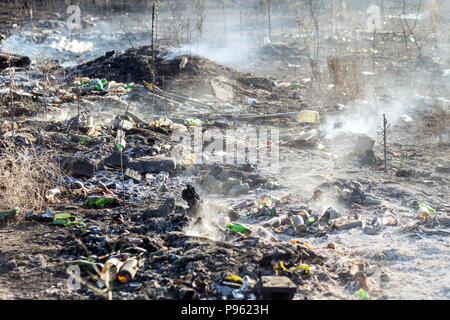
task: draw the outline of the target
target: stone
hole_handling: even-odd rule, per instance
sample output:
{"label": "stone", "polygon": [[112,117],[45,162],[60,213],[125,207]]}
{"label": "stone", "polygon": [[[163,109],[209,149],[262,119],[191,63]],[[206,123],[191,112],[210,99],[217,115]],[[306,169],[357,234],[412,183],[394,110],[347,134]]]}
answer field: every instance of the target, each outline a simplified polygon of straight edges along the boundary
{"label": "stone", "polygon": [[142,182],[141,181],[142,177],[141,176],[138,172],[132,169],[128,168],[127,168],[124,173],[124,178],[127,179],[131,179],[136,183]]}
{"label": "stone", "polygon": [[366,156],[362,157],[361,162],[365,164],[371,165],[375,165],[377,162],[378,161],[375,155],[373,150],[367,150],[365,155]]}
{"label": "stone", "polygon": [[364,134],[346,133],[341,133],[332,139],[331,144],[334,148],[336,148],[341,151],[349,153],[354,153],[363,157],[367,156],[370,152],[368,153],[369,150],[373,150],[374,144],[375,144],[375,140]]}
{"label": "stone", "polygon": [[398,222],[394,215],[390,213],[386,213],[382,219],[382,225],[394,226],[398,224]]}
{"label": "stone", "polygon": [[263,77],[242,77],[238,79],[241,83],[242,83],[248,86],[253,86],[251,87],[263,89],[268,91],[272,91],[272,85],[271,81],[267,78]]}
{"label": "stone", "polygon": [[175,210],[175,199],[171,197],[170,197],[166,199],[165,199],[164,203],[159,206],[158,208],[154,209],[147,210],[144,214],[144,219],[159,217],[166,217]]}
{"label": "stone", "polygon": [[412,170],[399,170],[396,172],[396,176],[399,177],[413,177],[414,175],[414,171]]}
{"label": "stone", "polygon": [[144,123],[144,120],[142,118],[135,114],[129,111],[128,111],[124,114],[127,116],[131,118],[136,124],[140,124]]}
{"label": "stone", "polygon": [[261,281],[261,292],[263,299],[280,300],[291,300],[294,296],[296,292],[297,288],[295,284],[286,276],[262,276]]}
{"label": "stone", "polygon": [[369,225],[367,227],[366,225],[363,229],[364,232],[369,235],[374,235],[378,234],[378,230],[374,227]]}
{"label": "stone", "polygon": [[227,211],[227,214],[230,220],[231,221],[235,221],[239,219],[240,217],[240,216],[239,212],[236,211],[231,208],[229,208],[231,209]]}
{"label": "stone", "polygon": [[186,176],[191,176],[197,173],[198,171],[196,167],[194,166],[188,166],[185,171]]}
{"label": "stone", "polygon": [[188,212],[192,214],[196,214],[200,208],[200,203],[201,201],[199,196],[195,190],[192,186],[188,184],[186,188],[182,192],[182,199],[188,202],[189,209]]}
{"label": "stone", "polygon": [[22,68],[27,67],[30,65],[31,61],[29,57],[16,54],[7,53],[5,52],[1,52],[0,55],[0,70],[11,67],[16,67]]}
{"label": "stone", "polygon": [[135,124],[133,120],[130,116],[124,115],[118,115],[114,118],[113,123],[114,127],[117,128],[128,130],[132,129],[135,125]]}
{"label": "stone", "polygon": [[143,159],[130,161],[128,164],[128,167],[139,172],[140,174],[153,173],[158,173],[162,171],[173,172],[176,168],[176,161],[172,158],[158,158],[160,159],[150,160]]}
{"label": "stone", "polygon": [[[121,157],[120,152],[113,152],[112,154],[103,160],[104,165],[112,167],[119,168],[121,167]],[[128,164],[129,160],[127,156],[123,154],[122,155],[122,163],[125,168]]]}
{"label": "stone", "polygon": [[74,177],[85,177],[90,178],[95,175],[96,165],[89,159],[85,157],[79,157],[81,158],[73,157],[64,157],[61,161],[62,168],[68,172],[68,173]]}

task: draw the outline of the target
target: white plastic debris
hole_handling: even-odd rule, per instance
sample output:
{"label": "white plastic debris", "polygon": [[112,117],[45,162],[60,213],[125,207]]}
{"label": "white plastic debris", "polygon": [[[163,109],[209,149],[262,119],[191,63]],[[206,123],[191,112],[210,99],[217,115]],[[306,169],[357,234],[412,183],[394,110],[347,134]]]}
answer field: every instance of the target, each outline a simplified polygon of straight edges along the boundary
{"label": "white plastic debris", "polygon": [[407,123],[412,122],[412,118],[410,116],[404,115],[403,114],[402,119],[403,121]]}
{"label": "white plastic debris", "polygon": [[253,98],[248,98],[247,97],[246,102],[249,106],[251,106],[255,103],[257,103],[257,100]]}

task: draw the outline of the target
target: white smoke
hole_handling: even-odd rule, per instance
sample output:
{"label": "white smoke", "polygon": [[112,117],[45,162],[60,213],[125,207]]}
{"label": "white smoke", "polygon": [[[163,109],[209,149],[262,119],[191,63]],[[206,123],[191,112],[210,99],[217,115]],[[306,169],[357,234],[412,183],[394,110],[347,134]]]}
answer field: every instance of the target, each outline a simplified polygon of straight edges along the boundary
{"label": "white smoke", "polygon": [[378,127],[382,125],[383,114],[385,115],[392,127],[403,120],[403,116],[411,113],[417,103],[416,98],[418,95],[414,90],[402,88],[397,88],[394,95],[384,100],[379,98],[374,94],[367,94],[365,99],[352,101],[346,106],[340,106],[344,111],[338,115],[334,116],[328,116],[322,125],[327,138],[332,138],[341,133],[349,132],[352,133],[360,133],[365,134],[372,138],[376,138]]}

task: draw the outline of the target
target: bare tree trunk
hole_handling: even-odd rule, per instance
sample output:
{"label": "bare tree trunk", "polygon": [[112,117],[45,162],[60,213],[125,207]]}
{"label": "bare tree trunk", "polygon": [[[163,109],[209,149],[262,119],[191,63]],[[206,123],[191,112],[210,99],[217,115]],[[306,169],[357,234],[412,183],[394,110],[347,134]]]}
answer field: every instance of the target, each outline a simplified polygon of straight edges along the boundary
{"label": "bare tree trunk", "polygon": [[225,42],[227,41],[226,26],[226,22],[225,5],[225,1],[227,0],[222,0],[222,8],[223,18],[223,22],[224,34]]}
{"label": "bare tree trunk", "polygon": [[156,5],[157,4],[153,3],[152,8],[152,33],[151,31],[152,40],[151,44],[152,50],[152,95],[152,108],[154,108],[154,104],[155,100],[154,97],[155,93],[154,91],[156,74],[155,69],[155,60],[154,41],[154,37],[155,21],[155,17]]}
{"label": "bare tree trunk", "polygon": [[268,20],[269,36],[269,41],[271,41],[271,0],[268,0]]}

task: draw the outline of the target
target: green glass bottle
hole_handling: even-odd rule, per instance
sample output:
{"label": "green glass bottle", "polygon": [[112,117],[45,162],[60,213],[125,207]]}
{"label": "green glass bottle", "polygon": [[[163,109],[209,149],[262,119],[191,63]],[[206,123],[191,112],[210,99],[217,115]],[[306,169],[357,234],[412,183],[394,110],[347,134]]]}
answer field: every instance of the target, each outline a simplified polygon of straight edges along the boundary
{"label": "green glass bottle", "polygon": [[109,205],[113,205],[118,203],[116,198],[110,197],[105,197],[91,196],[86,198],[86,204],[90,206],[105,207],[103,206]]}
{"label": "green glass bottle", "polygon": [[237,232],[244,233],[242,234],[247,234],[247,235],[251,233],[251,230],[239,224],[232,224],[228,223],[226,226],[232,231]]}

